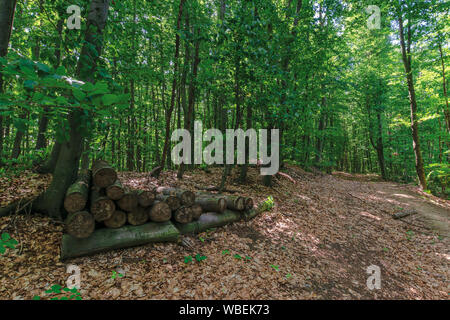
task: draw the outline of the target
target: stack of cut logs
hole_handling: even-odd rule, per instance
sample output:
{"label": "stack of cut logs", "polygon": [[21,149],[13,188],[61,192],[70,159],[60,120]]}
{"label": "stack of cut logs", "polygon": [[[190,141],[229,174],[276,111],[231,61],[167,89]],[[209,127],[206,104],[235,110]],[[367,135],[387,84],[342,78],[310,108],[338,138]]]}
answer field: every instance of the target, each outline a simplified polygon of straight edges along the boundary
{"label": "stack of cut logs", "polygon": [[77,238],[87,238],[93,233],[96,227],[120,228],[127,223],[135,226],[144,224],[149,221],[156,222],[165,222],[171,220],[184,224],[200,219],[201,214],[211,212],[222,213],[227,209],[238,211],[245,211],[253,208],[253,199],[237,196],[226,196],[203,193],[194,193],[190,191],[173,188],[160,187],[152,190],[133,190],[123,186],[115,171],[106,161],[98,160],[93,164],[92,169],[80,172],[77,181],[68,188],[63,206],[68,213],[65,224],[65,232]]}

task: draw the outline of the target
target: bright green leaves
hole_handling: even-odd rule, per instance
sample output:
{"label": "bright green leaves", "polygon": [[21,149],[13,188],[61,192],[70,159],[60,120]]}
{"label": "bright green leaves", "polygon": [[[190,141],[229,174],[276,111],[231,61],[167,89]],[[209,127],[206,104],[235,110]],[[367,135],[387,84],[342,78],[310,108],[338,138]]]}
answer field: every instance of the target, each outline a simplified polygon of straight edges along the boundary
{"label": "bright green leaves", "polygon": [[[205,260],[208,258],[205,256],[200,254],[196,254],[195,256],[195,260],[198,262],[200,262]],[[185,256],[184,259],[184,263],[187,264],[193,262],[193,257],[191,256]]]}
{"label": "bright green leaves", "polygon": [[207,259],[207,257],[200,254],[197,254],[195,257],[196,261],[200,262]]}
{"label": "bright green leaves", "polygon": [[[51,287],[50,289],[45,291],[46,294],[55,294],[72,293],[72,294],[68,296],[56,297],[51,297],[50,300],[82,300],[81,294],[76,287],[75,287],[71,289],[66,287],[61,287],[63,286],[57,284],[52,286]],[[33,300],[41,300],[41,296],[35,296],[34,295]]]}
{"label": "bright green leaves", "polygon": [[8,234],[10,233],[2,233],[0,239],[0,254],[4,254],[5,253],[7,248],[11,249],[15,249],[15,246],[19,243]]}

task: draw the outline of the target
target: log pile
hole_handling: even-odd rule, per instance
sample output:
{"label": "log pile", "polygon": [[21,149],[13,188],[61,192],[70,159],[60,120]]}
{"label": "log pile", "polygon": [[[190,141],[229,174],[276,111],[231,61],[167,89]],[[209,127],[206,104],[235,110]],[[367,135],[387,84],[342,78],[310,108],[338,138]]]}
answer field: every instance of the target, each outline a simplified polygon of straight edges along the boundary
{"label": "log pile", "polygon": [[64,206],[68,214],[65,224],[65,233],[77,239],[85,239],[90,237],[96,229],[118,229],[117,232],[146,224],[165,227],[172,222],[180,230],[193,230],[202,229],[203,225],[219,225],[240,218],[253,209],[253,199],[245,197],[221,195],[209,193],[197,193],[177,188],[161,187],[151,190],[134,190],[124,186],[118,178],[116,171],[106,161],[100,160],[94,163],[91,170],[81,171],[76,182],[67,189]]}
{"label": "log pile", "polygon": [[117,173],[105,160],[99,160],[93,163],[92,170],[85,170],[80,172],[77,181],[67,189],[64,203],[64,207],[68,214],[65,223],[65,232],[70,235],[78,239],[82,239],[90,237],[96,228],[105,228],[118,229],[124,227],[127,223],[133,226],[144,225],[150,218],[150,212],[157,196],[154,191],[146,190],[132,190],[124,186],[118,178]]}

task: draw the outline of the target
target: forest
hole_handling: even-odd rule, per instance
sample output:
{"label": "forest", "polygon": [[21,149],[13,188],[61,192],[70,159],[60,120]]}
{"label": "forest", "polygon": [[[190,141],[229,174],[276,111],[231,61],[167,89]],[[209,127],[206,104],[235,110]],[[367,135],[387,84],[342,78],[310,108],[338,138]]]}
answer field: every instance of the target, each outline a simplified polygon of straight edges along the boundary
{"label": "forest", "polygon": [[[354,201],[374,211],[394,213],[409,206],[387,200],[397,190],[414,190],[415,198],[440,206],[439,210],[422,209],[443,218],[440,228],[448,231],[450,190],[450,110],[448,98],[449,77],[447,72],[449,61],[450,2],[441,0],[125,0],[0,0],[0,217],[15,219],[18,213],[39,213],[33,219],[50,219],[57,229],[70,211],[63,208],[69,189],[91,166],[93,183],[106,188],[119,177],[126,187],[136,184],[138,189],[163,186],[239,195],[269,212],[274,203],[295,206],[295,213],[324,197],[329,205],[325,211],[337,209],[336,198],[346,209]],[[170,138],[176,129],[185,129],[193,135],[195,122],[202,122],[203,131],[215,128],[224,134],[227,129],[279,130],[279,172],[274,175],[260,175],[260,169],[268,164],[249,159],[250,141],[245,142],[244,164],[210,164],[194,162],[194,151],[188,163],[176,164],[170,153],[178,142]],[[94,181],[98,165],[114,168],[112,182],[103,186]],[[292,294],[288,283],[288,291],[274,298],[343,297],[338,293]],[[411,293],[406,297],[445,298],[436,288],[423,291]],[[0,220],[0,231],[13,228],[15,220]],[[233,296],[223,290],[221,298],[254,298],[253,293]],[[302,190],[300,184],[315,194],[293,196]],[[223,156],[236,157],[224,145]],[[202,291],[200,299],[217,298]],[[377,199],[373,194],[386,191],[390,193]],[[160,202],[176,194],[163,193]],[[399,297],[386,291],[382,298]],[[331,228],[332,222],[327,220],[321,228]],[[403,223],[388,221],[398,229]],[[374,298],[370,292],[361,297]]]}

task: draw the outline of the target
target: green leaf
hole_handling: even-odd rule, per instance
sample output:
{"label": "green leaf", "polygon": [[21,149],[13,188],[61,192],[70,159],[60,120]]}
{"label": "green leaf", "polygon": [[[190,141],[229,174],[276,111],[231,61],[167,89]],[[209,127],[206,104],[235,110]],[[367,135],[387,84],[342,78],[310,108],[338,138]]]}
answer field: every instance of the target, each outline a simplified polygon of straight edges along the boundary
{"label": "green leaf", "polygon": [[36,300],[41,300],[41,297],[39,296],[35,296],[31,299]]}
{"label": "green leaf", "polygon": [[108,106],[117,102],[118,100],[118,96],[113,94],[105,94],[102,98],[102,103],[107,106]]}
{"label": "green leaf", "polygon": [[3,241],[6,241],[10,239],[11,238],[9,234],[10,233],[2,233],[1,238]]}
{"label": "green leaf", "polygon": [[75,98],[80,102],[81,102],[85,99],[86,95],[86,94],[79,89],[75,88],[72,88],[72,91]]}
{"label": "green leaf", "polygon": [[62,76],[66,74],[66,70],[65,67],[61,66],[57,68],[55,72],[57,75],[61,75]]}
{"label": "green leaf", "polygon": [[51,68],[46,65],[39,62],[37,63],[36,64],[37,68],[42,71],[48,73],[52,72],[51,71]]}
{"label": "green leaf", "polygon": [[279,270],[279,266],[277,265],[271,265],[271,267],[277,271]]}

